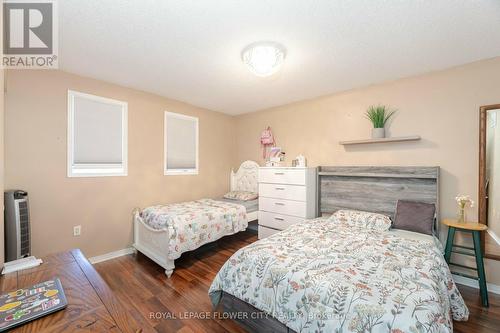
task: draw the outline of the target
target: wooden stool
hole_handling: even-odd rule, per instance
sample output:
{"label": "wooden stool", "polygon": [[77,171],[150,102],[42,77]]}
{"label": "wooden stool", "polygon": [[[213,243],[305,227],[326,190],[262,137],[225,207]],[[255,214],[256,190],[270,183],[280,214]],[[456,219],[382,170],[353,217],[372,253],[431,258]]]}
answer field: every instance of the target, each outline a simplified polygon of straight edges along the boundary
{"label": "wooden stool", "polygon": [[[481,232],[487,230],[487,226],[483,224],[472,222],[463,222],[461,223],[456,220],[450,219],[445,219],[441,223],[448,226],[448,234],[445,252],[445,260],[450,265],[473,270],[477,272],[477,276],[478,277],[456,272],[452,272],[453,274],[477,280],[479,284],[482,303],[484,307],[489,307],[486,279],[484,267],[483,256],[481,249]],[[463,232],[472,232],[474,247],[470,247],[454,244],[454,236],[456,230]],[[451,252],[469,256],[474,256],[476,261],[476,268],[450,262]],[[465,250],[472,250],[475,252],[473,253]],[[456,250],[452,249],[454,248],[459,248]]]}

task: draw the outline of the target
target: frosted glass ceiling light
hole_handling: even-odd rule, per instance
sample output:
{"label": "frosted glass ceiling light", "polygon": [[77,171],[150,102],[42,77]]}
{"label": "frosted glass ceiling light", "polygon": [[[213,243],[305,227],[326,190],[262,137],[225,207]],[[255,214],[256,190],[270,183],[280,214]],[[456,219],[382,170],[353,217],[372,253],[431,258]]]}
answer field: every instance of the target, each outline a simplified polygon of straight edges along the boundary
{"label": "frosted glass ceiling light", "polygon": [[242,53],[242,60],[247,65],[251,72],[260,77],[267,77],[279,71],[283,64],[285,57],[285,49],[277,43],[273,42],[257,42],[247,46]]}

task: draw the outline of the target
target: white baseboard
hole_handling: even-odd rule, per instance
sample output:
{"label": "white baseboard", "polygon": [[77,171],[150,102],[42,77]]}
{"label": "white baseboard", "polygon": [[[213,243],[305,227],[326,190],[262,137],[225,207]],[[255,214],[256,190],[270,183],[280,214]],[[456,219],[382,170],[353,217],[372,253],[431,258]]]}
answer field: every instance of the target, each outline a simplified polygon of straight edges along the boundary
{"label": "white baseboard", "polygon": [[[477,280],[476,282],[476,280],[453,274],[452,275],[455,282],[455,283],[467,286],[474,288],[479,289],[479,285]],[[487,284],[488,293],[489,292],[497,294],[500,294],[500,286],[494,284],[488,283]]]}
{"label": "white baseboard", "polygon": [[490,229],[487,229],[488,234],[493,238],[498,245],[500,245],[500,237],[494,232]]}
{"label": "white baseboard", "polygon": [[89,258],[88,257],[88,261],[92,264],[93,264],[113,259],[122,256],[134,253],[135,249],[132,247],[123,249],[111,252],[101,255]]}

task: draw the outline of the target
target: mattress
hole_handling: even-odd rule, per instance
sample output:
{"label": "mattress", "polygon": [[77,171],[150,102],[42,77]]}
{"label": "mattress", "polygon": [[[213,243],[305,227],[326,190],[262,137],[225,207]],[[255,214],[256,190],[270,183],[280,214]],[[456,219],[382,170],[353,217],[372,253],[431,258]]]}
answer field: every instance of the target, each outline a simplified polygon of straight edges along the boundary
{"label": "mattress", "polygon": [[452,278],[451,274],[439,248],[433,244],[432,238],[415,239],[414,233],[395,231],[382,231],[354,226],[338,222],[334,224],[325,217],[296,224],[283,231],[249,245],[236,252],[223,266],[212,283],[209,293],[212,303],[217,307],[223,292],[234,296],[276,319],[287,327],[297,332],[387,332],[453,332],[453,320],[467,320],[469,312]]}
{"label": "mattress", "polygon": [[223,202],[218,200],[206,199],[170,204],[153,206],[146,208],[140,212],[140,216],[149,227],[158,230],[168,230],[169,238],[169,246],[168,259],[173,260],[177,259],[182,253],[196,249],[205,244],[219,239],[224,236],[233,234],[245,230],[248,226],[247,214],[244,207],[233,202]]}
{"label": "mattress", "polygon": [[222,198],[220,199],[215,199],[221,201],[226,202],[243,205],[246,209],[247,214],[250,213],[254,212],[259,210],[258,201],[258,199],[246,201],[237,200],[231,199]]}

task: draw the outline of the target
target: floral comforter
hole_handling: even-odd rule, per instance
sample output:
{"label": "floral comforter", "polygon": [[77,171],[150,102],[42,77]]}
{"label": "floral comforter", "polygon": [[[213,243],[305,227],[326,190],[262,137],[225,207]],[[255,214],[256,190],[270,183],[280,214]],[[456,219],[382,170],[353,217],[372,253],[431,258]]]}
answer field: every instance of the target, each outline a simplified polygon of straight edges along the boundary
{"label": "floral comforter", "polygon": [[140,215],[144,222],[154,229],[168,229],[170,241],[169,242],[169,259],[174,260],[180,257],[182,253],[196,249],[207,243],[215,241],[224,236],[236,233],[245,230],[248,226],[246,210],[244,206],[237,204],[208,199],[203,199],[195,201],[155,206],[149,207],[141,211]]}
{"label": "floral comforter", "polygon": [[212,302],[216,307],[224,291],[271,315],[296,332],[388,332],[392,333],[413,332],[453,332],[452,320],[467,320],[469,312],[455,284],[441,252],[433,242],[422,240],[409,240],[387,232],[353,226],[321,218],[294,225],[284,231],[240,249],[226,262],[217,275],[209,291]]}

